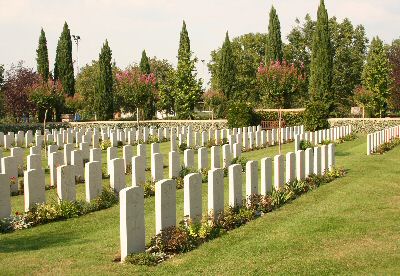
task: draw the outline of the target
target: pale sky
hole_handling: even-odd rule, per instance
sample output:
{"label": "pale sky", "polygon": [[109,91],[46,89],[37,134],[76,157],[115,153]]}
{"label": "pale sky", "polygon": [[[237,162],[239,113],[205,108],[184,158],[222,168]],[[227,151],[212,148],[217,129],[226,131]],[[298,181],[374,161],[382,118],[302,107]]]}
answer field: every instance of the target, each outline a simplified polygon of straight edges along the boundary
{"label": "pale sky", "polygon": [[[296,17],[302,19],[308,12],[315,19],[319,0],[203,0],[199,1],[187,0],[153,0],[149,1],[129,0],[71,0],[67,1],[55,0],[0,0],[0,64],[4,64],[8,67],[19,60],[24,60],[28,66],[36,67],[36,51],[41,26],[45,30],[48,42],[50,67],[53,68],[56,46],[64,21],[68,22],[72,34],[78,34],[82,38],[79,48],[79,61],[80,67],[97,58],[103,42],[107,39],[113,52],[113,57],[119,67],[123,68],[131,63],[140,61],[141,53],[144,48],[149,56],[167,59],[175,66],[182,20],[186,21],[192,49],[199,60],[209,61],[211,51],[222,44],[227,29],[231,37],[251,32],[266,32],[268,24],[268,14],[272,4],[276,7],[281,23],[283,40],[295,24]],[[333,14],[341,20],[347,16],[355,24],[364,24],[369,38],[378,35],[388,43],[400,36],[400,0],[325,0],[330,18]],[[200,61],[198,65],[199,76],[209,79],[207,69]],[[73,56],[76,60],[75,43]]]}

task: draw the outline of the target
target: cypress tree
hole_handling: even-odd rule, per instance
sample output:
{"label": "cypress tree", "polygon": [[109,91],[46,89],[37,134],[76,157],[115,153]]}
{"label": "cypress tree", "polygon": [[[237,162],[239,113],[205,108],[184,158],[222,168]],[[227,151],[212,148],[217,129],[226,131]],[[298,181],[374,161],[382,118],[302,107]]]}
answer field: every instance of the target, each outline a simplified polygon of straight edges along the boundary
{"label": "cypress tree", "polygon": [[185,21],[184,20],[180,36],[180,44],[178,52],[178,64],[174,82],[175,110],[177,117],[183,119],[188,119],[192,117],[195,105],[200,100],[201,94],[201,81],[197,81],[196,77],[197,75],[195,65],[197,59],[192,57],[192,53],[190,49],[190,41],[186,27]]}
{"label": "cypress tree", "polygon": [[41,77],[43,81],[47,81],[49,77],[49,65],[48,54],[47,41],[45,33],[42,27],[41,31],[38,48],[36,51],[37,53],[37,59],[36,57],[37,65],[37,71],[38,73]]}
{"label": "cypress tree", "polygon": [[95,108],[98,120],[107,120],[113,118],[113,86],[112,63],[111,64],[112,56],[112,52],[108,44],[108,41],[106,40],[102,47],[101,51],[99,55],[99,74],[97,79],[95,97]]}
{"label": "cypress tree", "polygon": [[74,71],[72,59],[72,42],[69,28],[67,23],[65,21],[63,29],[57,45],[56,59],[54,69],[54,79],[60,79],[63,87],[64,93],[70,96],[74,96],[74,85],[75,87]]}
{"label": "cypress tree", "polygon": [[218,88],[221,90],[228,100],[235,98],[235,91],[236,67],[234,59],[230,40],[228,32],[226,32],[226,37],[221,49],[221,56],[220,65],[218,69]]}
{"label": "cypress tree", "polygon": [[332,81],[333,61],[332,47],[330,37],[329,29],[328,14],[324,4],[324,0],[321,0],[320,5],[318,9],[318,13],[316,27],[313,38],[311,60],[310,68],[309,89],[312,101],[320,101],[326,104],[327,110],[332,111],[334,96],[331,90]]}
{"label": "cypress tree", "polygon": [[150,74],[151,71],[150,66],[149,60],[148,58],[145,50],[143,50],[141,59],[139,67],[142,74]]}
{"label": "cypress tree", "polygon": [[270,61],[282,61],[283,57],[282,43],[281,34],[280,22],[275,8],[272,6],[270,11],[269,18],[268,34],[267,36],[265,56],[266,61],[267,65]]}
{"label": "cypress tree", "polygon": [[364,67],[362,75],[362,83],[364,87],[368,90],[372,92],[372,98],[371,105],[375,116],[382,117],[386,115],[387,108],[388,104],[388,99],[390,95],[390,89],[392,81],[391,76],[391,66],[389,61],[387,49],[382,40],[378,37],[374,37],[371,43],[369,52],[367,57],[367,61]]}

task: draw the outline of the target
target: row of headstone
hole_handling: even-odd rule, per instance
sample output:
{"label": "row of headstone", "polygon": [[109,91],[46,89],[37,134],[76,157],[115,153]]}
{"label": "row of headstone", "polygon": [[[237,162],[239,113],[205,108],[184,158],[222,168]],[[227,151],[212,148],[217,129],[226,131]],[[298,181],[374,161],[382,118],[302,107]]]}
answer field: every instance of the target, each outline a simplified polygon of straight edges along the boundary
{"label": "row of headstone", "polygon": [[[335,165],[335,144],[331,144],[304,151],[286,153],[286,161],[282,155],[278,155],[273,158],[268,157],[261,159],[261,178],[259,183],[258,170],[258,161],[250,161],[246,162],[245,185],[245,190],[247,200],[251,195],[258,194],[267,195],[274,189],[278,190],[283,189],[284,184],[296,179],[302,180],[312,174],[320,175],[329,170],[333,170]],[[122,262],[131,253],[145,252],[144,192],[142,187],[134,186],[120,190],[120,234],[121,256]],[[155,216],[156,234],[169,227],[176,226],[176,181],[172,179],[161,179],[155,183]],[[184,216],[190,220],[200,222],[203,214],[202,205],[202,178],[200,173],[192,173],[184,176]],[[208,173],[208,214],[215,218],[217,214],[224,211],[224,173],[222,168],[212,168]],[[240,164],[235,164],[228,167],[229,196],[228,201],[230,207],[240,207],[243,203],[243,194],[242,190],[243,180],[242,168]]]}
{"label": "row of headstone", "polygon": [[398,138],[400,137],[400,126],[396,126],[394,127],[386,128],[384,129],[367,135],[367,155],[370,155],[378,150],[379,146],[383,145],[382,144],[391,142],[393,139]]}
{"label": "row of headstone", "polygon": [[320,130],[312,132],[306,132],[299,134],[295,135],[294,139],[295,151],[299,150],[301,141],[307,141],[311,143],[312,145],[316,146],[324,141],[330,141],[334,142],[335,141],[343,138],[351,134],[352,130],[351,125],[346,126],[334,127],[327,129]]}

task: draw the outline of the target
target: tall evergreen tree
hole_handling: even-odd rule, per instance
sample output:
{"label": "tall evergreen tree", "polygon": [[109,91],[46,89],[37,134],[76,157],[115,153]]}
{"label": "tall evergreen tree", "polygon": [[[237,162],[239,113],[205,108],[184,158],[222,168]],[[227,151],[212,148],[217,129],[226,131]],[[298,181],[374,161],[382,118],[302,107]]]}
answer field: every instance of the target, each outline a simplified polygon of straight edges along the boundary
{"label": "tall evergreen tree", "polygon": [[195,64],[198,60],[196,58],[192,58],[192,53],[190,49],[190,41],[186,27],[185,21],[184,20],[180,36],[180,44],[178,52],[178,62],[177,71],[175,75],[174,85],[175,105],[174,109],[178,118],[188,119],[192,117],[195,105],[200,99],[202,90],[201,85],[201,81],[196,80],[197,74]]}
{"label": "tall evergreen tree", "polygon": [[72,58],[72,42],[69,28],[67,23],[65,21],[63,29],[57,45],[56,58],[54,69],[54,78],[60,80],[63,86],[64,93],[70,96],[74,96],[75,87],[74,89],[75,84],[73,63]]}
{"label": "tall evergreen tree", "polygon": [[150,66],[149,60],[145,50],[143,50],[141,59],[139,67],[142,74],[150,74],[151,71]]}
{"label": "tall evergreen tree", "polygon": [[388,99],[390,95],[390,88],[392,83],[391,74],[391,67],[388,56],[388,52],[383,42],[379,37],[375,37],[372,41],[370,47],[366,63],[363,70],[362,79],[363,86],[373,94],[372,99],[371,105],[373,109],[374,116],[382,117],[386,115],[386,113],[388,106]]}
{"label": "tall evergreen tree", "polygon": [[271,61],[279,61],[281,62],[283,58],[283,50],[282,46],[281,33],[280,22],[275,8],[272,6],[270,11],[269,18],[269,22],[267,39],[266,44],[266,54],[265,52],[266,63],[269,63]]}
{"label": "tall evergreen tree", "polygon": [[48,54],[47,41],[45,33],[42,27],[41,31],[38,48],[36,52],[37,52],[37,59],[36,57],[37,64],[37,71],[44,81],[47,81],[49,77],[49,65]]}
{"label": "tall evergreen tree", "polygon": [[316,27],[313,38],[312,51],[310,69],[309,89],[312,101],[319,101],[326,104],[327,110],[332,111],[334,96],[331,90],[332,80],[333,60],[332,47],[330,38],[328,13],[325,7],[324,0],[321,0],[318,10],[317,21]]}
{"label": "tall evergreen tree", "polygon": [[221,49],[221,53],[218,76],[218,87],[222,92],[228,100],[235,98],[235,88],[236,72],[236,68],[233,53],[229,36],[228,32],[226,32],[226,37]]}
{"label": "tall evergreen tree", "polygon": [[99,120],[105,120],[112,119],[113,117],[114,106],[113,101],[113,84],[112,61],[112,52],[110,48],[107,39],[103,45],[103,46],[99,55],[99,74],[97,80],[95,100],[95,108],[98,121]]}

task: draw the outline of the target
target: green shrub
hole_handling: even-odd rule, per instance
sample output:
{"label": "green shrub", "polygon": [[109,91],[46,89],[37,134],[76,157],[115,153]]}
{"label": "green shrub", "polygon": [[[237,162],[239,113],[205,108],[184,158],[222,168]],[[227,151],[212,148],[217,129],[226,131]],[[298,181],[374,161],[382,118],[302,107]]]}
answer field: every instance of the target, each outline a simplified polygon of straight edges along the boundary
{"label": "green shrub", "polygon": [[158,255],[145,252],[142,253],[132,254],[128,255],[125,259],[125,263],[131,263],[129,264],[139,265],[154,266],[156,265],[164,259],[162,257]]}
{"label": "green shrub", "polygon": [[395,138],[395,139],[389,142],[385,143],[384,143],[377,147],[376,154],[382,154],[393,149],[395,147],[400,144],[400,140],[399,138]]}
{"label": "green shrub", "polygon": [[231,161],[231,165],[236,164],[240,164],[242,167],[242,171],[245,172],[246,168],[246,163],[248,162],[247,158],[241,156],[239,157],[233,158]]}
{"label": "green shrub", "polygon": [[189,231],[182,227],[178,227],[172,226],[163,230],[158,234],[151,239],[150,246],[154,246],[164,253],[169,254],[174,254],[187,252],[195,248],[196,246],[195,240],[189,235]]}
{"label": "green shrub", "polygon": [[326,129],[329,128],[328,118],[329,116],[329,111],[324,103],[316,101],[315,102],[311,102],[308,104],[304,113],[304,125],[307,131],[314,131],[322,129]]}
{"label": "green shrub", "polygon": [[144,191],[144,196],[145,198],[150,197],[155,195],[155,183],[153,181],[149,180],[148,180],[144,183],[143,187]]}
{"label": "green shrub", "polygon": [[255,113],[252,107],[247,104],[243,102],[235,102],[231,101],[228,105],[229,105],[227,112],[227,116],[228,124],[229,128],[233,128],[244,127],[252,125],[256,122],[257,118]]}
{"label": "green shrub", "polygon": [[188,150],[187,144],[185,143],[181,143],[178,147],[179,151],[182,152],[184,152],[187,148]]}
{"label": "green shrub", "polygon": [[100,148],[103,150],[107,150],[107,148],[111,147],[111,141],[108,139],[106,139],[100,142]]}
{"label": "green shrub", "polygon": [[300,150],[305,150],[309,148],[313,148],[313,146],[311,142],[309,141],[303,140],[301,141],[300,142]]}

